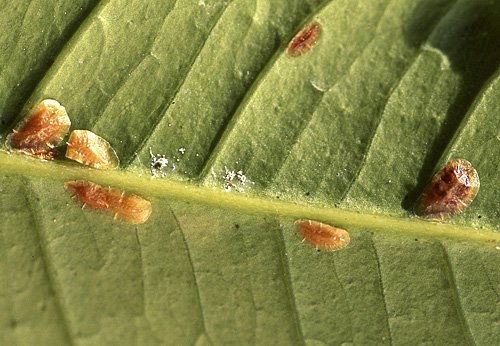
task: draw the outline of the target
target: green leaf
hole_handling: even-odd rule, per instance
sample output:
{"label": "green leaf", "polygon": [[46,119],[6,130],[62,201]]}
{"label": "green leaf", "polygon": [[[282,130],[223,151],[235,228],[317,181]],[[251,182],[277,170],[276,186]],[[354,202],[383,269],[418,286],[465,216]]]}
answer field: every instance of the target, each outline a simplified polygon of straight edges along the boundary
{"label": "green leaf", "polygon": [[[0,345],[252,344],[384,344],[493,345],[499,343],[500,213],[498,194],[500,183],[500,2],[487,0],[349,0],[117,1],[22,0],[0,2],[0,44],[0,133],[2,141],[26,112],[42,99],[54,98],[67,108],[74,129],[89,129],[108,140],[121,158],[120,170],[97,171],[64,159],[46,162],[1,150],[0,156]],[[447,222],[428,222],[412,216],[412,205],[434,172],[451,158],[466,158],[476,167],[482,184],[477,198],[464,213]],[[88,180],[143,196],[152,202],[153,212],[147,223],[132,226],[92,209],[82,209],[63,188],[64,181]],[[351,245],[339,252],[318,252],[299,237],[292,223],[299,218],[319,220],[349,230]],[[317,45],[299,57],[286,56],[285,47],[296,32],[313,19],[322,25]],[[248,179],[243,191],[226,192],[225,172],[242,170]],[[150,175],[150,152],[169,158],[164,177]]]}

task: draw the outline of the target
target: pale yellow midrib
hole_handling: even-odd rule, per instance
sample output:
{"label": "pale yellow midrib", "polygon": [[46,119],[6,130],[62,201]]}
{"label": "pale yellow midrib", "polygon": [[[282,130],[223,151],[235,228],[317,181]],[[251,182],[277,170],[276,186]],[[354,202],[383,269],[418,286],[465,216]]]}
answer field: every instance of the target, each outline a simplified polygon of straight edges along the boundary
{"label": "pale yellow midrib", "polygon": [[90,180],[96,183],[117,187],[140,194],[145,197],[165,197],[228,209],[236,210],[249,214],[269,215],[278,217],[305,218],[323,221],[344,228],[361,228],[373,231],[387,231],[410,235],[461,239],[469,241],[474,240],[485,242],[500,243],[500,233],[492,229],[480,229],[459,225],[424,221],[416,218],[406,218],[362,213],[336,208],[324,208],[262,198],[240,193],[236,194],[223,192],[219,189],[198,186],[188,182],[181,182],[162,179],[153,179],[143,172],[136,172],[111,170],[105,171],[97,170],[66,162],[50,162],[33,159],[27,156],[0,151],[0,174],[11,174],[65,181],[70,180]]}

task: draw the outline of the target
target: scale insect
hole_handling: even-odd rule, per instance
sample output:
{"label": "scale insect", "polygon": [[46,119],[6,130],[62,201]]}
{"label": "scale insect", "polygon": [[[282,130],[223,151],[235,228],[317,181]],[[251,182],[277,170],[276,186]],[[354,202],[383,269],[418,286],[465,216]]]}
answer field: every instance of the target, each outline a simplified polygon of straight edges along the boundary
{"label": "scale insect", "polygon": [[350,242],[350,238],[349,234],[346,230],[316,221],[312,220],[305,220],[301,219],[296,221],[294,223],[298,231],[303,237],[303,241],[307,241],[311,244],[318,250],[336,251],[345,248]]}
{"label": "scale insect", "polygon": [[65,108],[58,101],[50,99],[45,99],[36,105],[29,113],[25,119],[20,122],[6,138],[6,145],[9,150],[16,151],[35,157],[46,160],[53,160],[57,154],[55,147],[61,144],[64,138],[67,134],[71,125],[71,122]]}
{"label": "scale insect", "polygon": [[126,193],[125,191],[110,187],[104,187],[89,181],[77,180],[79,181],[69,181],[64,183],[64,188],[73,194],[73,197],[81,203],[82,208],[89,207],[93,209],[100,210],[113,214],[114,219],[120,219],[131,224],[141,224],[147,221],[152,211],[152,204],[147,200],[134,194]]}
{"label": "scale insect", "polygon": [[445,164],[434,176],[417,201],[415,209],[416,214],[421,217],[432,220],[444,220],[462,212],[470,205],[477,195],[479,191],[480,185],[479,177],[477,172],[470,162],[464,159],[454,159]]}
{"label": "scale insect", "polygon": [[70,159],[97,169],[109,169],[118,167],[119,163],[119,159],[116,153],[109,143],[106,140],[90,131],[86,130],[75,130],[72,131],[67,144],[68,144],[65,156]]}
{"label": "scale insect", "polygon": [[310,50],[316,43],[321,32],[321,27],[319,23],[315,21],[313,21],[296,34],[289,43],[285,53],[288,55],[294,57],[300,56]]}

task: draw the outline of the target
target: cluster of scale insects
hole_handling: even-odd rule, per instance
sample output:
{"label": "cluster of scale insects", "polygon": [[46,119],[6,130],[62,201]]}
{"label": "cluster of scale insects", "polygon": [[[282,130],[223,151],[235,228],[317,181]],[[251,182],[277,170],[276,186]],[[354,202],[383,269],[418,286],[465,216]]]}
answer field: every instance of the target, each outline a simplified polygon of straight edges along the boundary
{"label": "cluster of scale insects", "polygon": [[[29,113],[27,117],[16,126],[6,140],[6,147],[12,151],[24,153],[30,156],[46,160],[53,160],[58,154],[57,149],[63,142],[71,126],[71,121],[65,109],[58,101],[48,99],[42,101]],[[116,219],[120,219],[128,223],[137,224],[146,222],[152,211],[151,203],[142,197],[111,187],[103,187],[91,181],[69,181],[64,183],[64,188],[72,193],[74,198],[81,204],[82,208],[87,207],[108,212]],[[66,148],[65,157],[87,166],[97,169],[113,169],[119,167],[119,159],[115,151],[105,139],[88,130],[75,130],[70,133]]]}
{"label": "cluster of scale insects", "polygon": [[[420,217],[432,220],[443,220],[461,212],[470,205],[478,193],[480,185],[478,173],[469,161],[462,159],[454,159],[445,164],[434,176],[417,201],[415,207],[415,213]],[[7,137],[6,145],[9,150],[45,160],[52,160],[57,156],[58,151],[71,126],[71,121],[65,109],[58,101],[47,99],[35,106],[25,119],[18,124]],[[93,209],[106,211],[128,223],[137,224],[146,222],[152,211],[151,203],[142,197],[111,187],[104,187],[92,182],[78,180],[65,182],[64,186],[83,207],[87,206]],[[119,158],[115,151],[105,139],[88,130],[73,130],[69,137],[65,154],[67,158],[96,169],[116,169],[119,165]],[[345,248],[351,242],[348,231],[321,222],[307,219],[300,219],[294,223],[302,237],[318,250],[336,251]],[[322,30],[319,22],[313,21],[296,34],[290,42],[286,50],[288,56],[294,58],[300,57],[314,47]],[[222,177],[224,183],[223,190],[229,192],[234,190],[242,193],[249,182],[242,170],[231,170],[225,167]],[[174,171],[180,158],[175,158],[171,161],[163,155],[153,154],[150,147],[150,169],[153,177],[164,177],[168,169]],[[186,148],[178,148],[179,155],[184,155]]]}

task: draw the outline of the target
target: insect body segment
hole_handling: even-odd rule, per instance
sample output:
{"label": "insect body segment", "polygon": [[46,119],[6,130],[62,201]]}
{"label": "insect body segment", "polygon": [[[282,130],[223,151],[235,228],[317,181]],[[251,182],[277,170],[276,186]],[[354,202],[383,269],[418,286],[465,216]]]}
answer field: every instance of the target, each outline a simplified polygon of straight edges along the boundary
{"label": "insect body segment", "polygon": [[6,145],[10,150],[18,151],[28,155],[44,159],[53,159],[57,154],[55,147],[60,145],[69,130],[71,123],[68,115],[65,109],[58,101],[47,99],[42,101],[34,108],[30,112],[27,117],[14,128],[12,133],[7,136]]}
{"label": "insect body segment", "polygon": [[119,160],[117,154],[111,146],[106,140],[90,131],[86,130],[73,130],[68,141],[68,146],[66,152],[66,157],[86,165],[99,169],[106,169],[119,167]]}
{"label": "insect body segment", "polygon": [[471,163],[463,159],[450,160],[446,165],[445,165],[435,174],[430,183],[425,189],[416,204],[416,212],[418,216],[433,220],[443,220],[461,212],[470,205],[476,196],[479,190],[480,184],[478,173]]}
{"label": "insect body segment", "polygon": [[82,204],[82,207],[88,207],[95,209],[106,211],[113,214],[115,219],[121,219],[126,222],[132,224],[141,224],[147,221],[152,211],[151,203],[143,198],[136,195],[127,193],[124,191],[110,187],[104,187],[88,181],[69,181],[64,184],[64,188],[68,191],[72,192],[74,197]]}
{"label": "insect body segment", "polygon": [[344,248],[349,244],[350,240],[349,234],[346,230],[328,225],[317,221],[309,220],[297,220],[295,224],[299,232],[303,237],[306,240],[314,246],[318,250],[323,250],[336,251]]}

